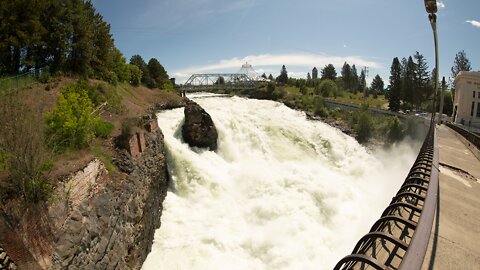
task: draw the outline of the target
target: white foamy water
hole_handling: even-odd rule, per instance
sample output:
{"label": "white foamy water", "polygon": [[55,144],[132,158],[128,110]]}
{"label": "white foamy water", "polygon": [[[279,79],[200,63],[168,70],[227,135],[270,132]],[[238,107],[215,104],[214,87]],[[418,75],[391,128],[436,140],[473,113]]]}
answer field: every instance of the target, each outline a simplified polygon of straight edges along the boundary
{"label": "white foamy water", "polygon": [[398,154],[384,153],[378,158],[370,154],[352,138],[321,122],[307,120],[304,114],[290,109],[276,102],[223,97],[195,99],[211,115],[219,133],[218,152],[212,152],[191,148],[181,140],[181,128],[183,121],[183,109],[162,112],[158,114],[158,122],[165,136],[167,156],[173,179],[172,187],[165,200],[161,228],[156,231],[151,253],[147,257],[142,269],[242,269],[332,269],[338,260],[349,254],[360,237],[366,233],[399,188],[414,160],[416,152],[399,148],[395,149]]}

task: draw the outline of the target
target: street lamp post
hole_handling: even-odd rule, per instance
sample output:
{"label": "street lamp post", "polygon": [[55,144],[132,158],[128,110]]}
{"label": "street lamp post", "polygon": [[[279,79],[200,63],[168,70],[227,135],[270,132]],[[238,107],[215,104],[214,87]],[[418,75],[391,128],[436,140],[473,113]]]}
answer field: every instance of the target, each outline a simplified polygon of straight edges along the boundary
{"label": "street lamp post", "polygon": [[429,18],[433,32],[434,36],[435,56],[435,74],[434,95],[433,100],[432,119],[435,119],[436,105],[436,99],[438,92],[438,82],[439,72],[438,67],[439,69],[438,58],[438,41],[437,37],[436,20],[437,5],[436,0],[424,0],[426,10],[429,15]]}

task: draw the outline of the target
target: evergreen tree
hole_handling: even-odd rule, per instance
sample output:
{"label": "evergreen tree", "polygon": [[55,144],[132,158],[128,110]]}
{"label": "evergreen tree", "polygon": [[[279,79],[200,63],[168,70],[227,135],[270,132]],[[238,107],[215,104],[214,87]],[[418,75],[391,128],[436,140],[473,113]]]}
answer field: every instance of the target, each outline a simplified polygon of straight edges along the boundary
{"label": "evergreen tree", "polygon": [[265,73],[264,72],[261,76],[262,78],[267,79],[267,77]]}
{"label": "evergreen tree", "polygon": [[278,80],[276,81],[283,84],[287,84],[288,82],[288,75],[285,65],[282,65],[281,71],[279,76],[278,76],[276,80]]}
{"label": "evergreen tree", "polygon": [[462,50],[456,54],[455,59],[453,65],[451,69],[451,81],[454,81],[457,74],[461,71],[471,71],[471,65],[469,60],[466,55],[466,53]]}
{"label": "evergreen tree", "polygon": [[353,83],[353,75],[352,70],[350,66],[347,62],[345,62],[342,68],[342,69],[341,73],[344,86],[345,89],[349,91],[352,91],[354,86]]}
{"label": "evergreen tree", "polygon": [[351,86],[354,93],[356,94],[357,90],[357,87],[359,83],[359,78],[355,64],[353,64],[351,70],[351,74],[352,79]]}
{"label": "evergreen tree", "polygon": [[382,94],[384,90],[384,83],[381,77],[377,74],[374,78],[371,85],[371,90],[374,97],[375,98],[377,98],[377,95]]}
{"label": "evergreen tree", "polygon": [[364,93],[364,96],[367,97],[369,96],[368,93],[366,85],[366,75],[364,70],[362,69],[361,73],[359,77],[358,91]]}
{"label": "evergreen tree", "polygon": [[311,80],[311,76],[309,71],[307,74],[307,81],[310,81]]}
{"label": "evergreen tree", "polygon": [[268,78],[270,81],[274,81],[274,76],[273,78],[272,74],[269,74]]}
{"label": "evergreen tree", "polygon": [[151,77],[151,85],[146,85],[152,88],[157,87],[161,88],[163,85],[169,81],[169,77],[164,68],[159,62],[156,58],[152,58],[149,60],[148,67],[149,73]]}
{"label": "evergreen tree", "polygon": [[401,102],[400,99],[401,99],[402,77],[402,72],[401,65],[398,58],[396,56],[393,60],[391,67],[390,76],[390,82],[389,87],[390,91],[388,96],[389,102],[389,109],[392,111],[399,111]]}
{"label": "evergreen tree", "polygon": [[403,93],[403,100],[411,104],[413,104],[416,98],[417,98],[417,94],[415,90],[415,64],[413,61],[412,57],[410,56],[404,66],[404,70],[403,73],[404,73],[402,85]]}
{"label": "evergreen tree", "polygon": [[321,74],[321,80],[328,79],[334,81],[336,81],[337,74],[335,68],[332,64],[328,64],[322,69]]}
{"label": "evergreen tree", "polygon": [[419,107],[421,103],[430,98],[432,94],[432,90],[430,78],[430,74],[428,70],[429,69],[426,60],[424,56],[417,51],[414,56],[415,62],[415,72],[414,70],[415,78],[415,84],[416,91],[415,100],[415,104]]}

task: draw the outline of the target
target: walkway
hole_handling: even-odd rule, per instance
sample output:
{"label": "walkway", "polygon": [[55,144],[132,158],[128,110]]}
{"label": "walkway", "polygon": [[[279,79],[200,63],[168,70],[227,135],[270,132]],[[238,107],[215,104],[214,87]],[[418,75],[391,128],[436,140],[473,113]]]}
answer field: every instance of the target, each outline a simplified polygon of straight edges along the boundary
{"label": "walkway", "polygon": [[456,132],[443,125],[438,128],[438,142],[440,163],[439,188],[439,202],[427,252],[422,269],[480,269],[480,162],[462,142],[456,136]]}

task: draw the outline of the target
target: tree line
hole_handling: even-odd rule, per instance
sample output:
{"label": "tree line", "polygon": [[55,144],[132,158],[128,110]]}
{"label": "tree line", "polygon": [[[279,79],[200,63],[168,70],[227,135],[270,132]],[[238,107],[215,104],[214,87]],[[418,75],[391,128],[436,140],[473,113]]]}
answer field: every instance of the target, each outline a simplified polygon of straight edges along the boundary
{"label": "tree line", "polygon": [[96,10],[90,1],[78,0],[44,0],[40,1],[18,0],[0,0],[0,76],[7,76],[47,67],[52,74],[77,74],[85,78],[97,78],[114,84],[118,82],[126,82],[135,85],[142,83],[150,87],[168,86],[168,76],[164,69],[156,59],[152,58],[147,66],[143,61],[136,61],[137,57],[128,64],[120,51],[115,46],[110,30],[110,26]]}
{"label": "tree line", "polygon": [[[435,80],[435,67],[430,73],[428,70],[428,65],[423,55],[417,51],[413,56],[401,60],[397,57],[394,58],[390,69],[389,88],[388,97],[390,110],[395,111],[402,109],[420,108],[427,109],[431,104],[426,102],[433,100]],[[455,78],[460,71],[470,71],[471,67],[470,63],[464,51],[460,51],[455,57],[454,63],[451,69],[451,76],[450,81],[453,82]],[[447,91],[445,101],[451,104],[452,100],[452,93]],[[444,113],[451,114],[451,106],[445,106]],[[454,84],[450,90],[454,90]],[[438,83],[440,91],[440,81]]]}

